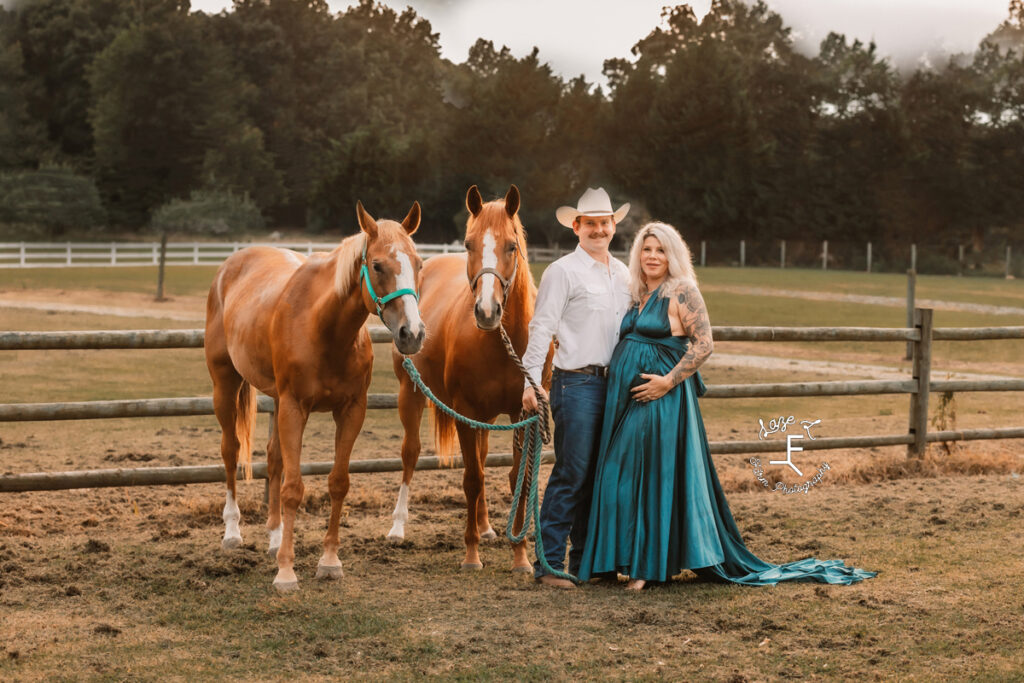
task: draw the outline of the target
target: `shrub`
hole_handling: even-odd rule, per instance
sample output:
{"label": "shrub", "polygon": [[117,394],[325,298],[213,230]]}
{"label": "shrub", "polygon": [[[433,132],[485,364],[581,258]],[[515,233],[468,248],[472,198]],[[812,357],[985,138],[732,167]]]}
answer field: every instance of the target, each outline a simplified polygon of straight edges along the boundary
{"label": "shrub", "polygon": [[194,191],[187,200],[173,200],[154,210],[150,224],[155,230],[179,233],[219,236],[262,229],[265,223],[259,208],[247,196],[221,191]]}
{"label": "shrub", "polygon": [[90,230],[103,225],[107,220],[95,182],[89,177],[75,174],[71,169],[60,166],[46,166],[34,171],[17,171],[0,174],[0,223],[7,229],[3,231],[9,234],[15,231],[29,237],[56,236],[70,230]]}

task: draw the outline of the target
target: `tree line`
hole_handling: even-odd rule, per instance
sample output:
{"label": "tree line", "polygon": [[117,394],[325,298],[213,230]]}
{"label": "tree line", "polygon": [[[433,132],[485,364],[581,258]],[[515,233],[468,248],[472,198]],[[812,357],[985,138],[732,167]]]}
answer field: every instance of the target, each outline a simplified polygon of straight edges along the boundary
{"label": "tree line", "polygon": [[[831,32],[813,57],[797,51],[785,20],[761,1],[716,0],[701,21],[687,4],[665,9],[661,24],[634,46],[631,57],[606,60],[607,87],[555,74],[536,49],[522,58],[481,38],[460,64],[441,58],[438,33],[419,15],[363,0],[341,13],[331,13],[325,0],[235,0],[232,9],[213,15],[190,11],[189,0],[25,0],[0,14],[0,173],[10,196],[31,197],[36,174],[60,169],[87,183],[103,208],[95,230],[145,231],[156,209],[199,192],[230,193],[252,201],[269,226],[304,228],[313,232],[351,231],[356,198],[379,215],[399,215],[414,198],[424,205],[423,241],[451,241],[463,233],[465,189],[473,183],[497,197],[515,182],[524,196],[522,216],[534,242],[552,244],[572,237],[552,219],[555,206],[573,203],[587,186],[604,185],[617,202],[631,201],[633,220],[655,217],[680,226],[689,239],[820,239],[983,246],[988,241],[1020,241],[1024,228],[1024,0],[1010,0],[1007,19],[967,54],[901,74],[869,44]],[[75,226],[55,222],[51,237]]]}

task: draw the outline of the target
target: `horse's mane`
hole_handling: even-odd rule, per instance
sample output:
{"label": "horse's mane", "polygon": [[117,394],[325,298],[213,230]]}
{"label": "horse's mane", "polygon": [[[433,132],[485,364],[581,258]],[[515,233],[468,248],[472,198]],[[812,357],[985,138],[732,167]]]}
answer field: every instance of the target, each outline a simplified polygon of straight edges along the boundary
{"label": "horse's mane", "polygon": [[358,281],[357,265],[361,259],[363,246],[366,240],[366,234],[361,231],[353,235],[345,238],[334,251],[335,257],[335,289],[340,297],[345,298]]}

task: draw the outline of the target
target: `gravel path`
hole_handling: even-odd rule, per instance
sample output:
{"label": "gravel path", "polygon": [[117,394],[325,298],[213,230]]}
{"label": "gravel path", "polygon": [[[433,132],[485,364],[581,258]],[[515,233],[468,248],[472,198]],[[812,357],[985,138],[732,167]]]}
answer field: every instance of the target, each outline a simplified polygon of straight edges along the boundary
{"label": "gravel path", "polygon": [[[756,296],[792,298],[820,301],[835,301],[868,304],[902,308],[906,308],[906,298],[897,297],[820,292],[726,285],[703,285],[701,290]],[[1002,315],[1024,315],[1024,307],[999,306],[961,302],[954,302],[929,299],[916,299],[915,303],[919,307],[925,307],[940,310]]]}

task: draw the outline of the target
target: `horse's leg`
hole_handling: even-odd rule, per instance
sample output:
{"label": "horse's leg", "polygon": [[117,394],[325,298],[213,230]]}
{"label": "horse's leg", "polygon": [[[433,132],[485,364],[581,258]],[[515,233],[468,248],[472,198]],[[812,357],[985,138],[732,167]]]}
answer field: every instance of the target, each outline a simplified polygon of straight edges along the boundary
{"label": "horse's leg", "polygon": [[401,381],[398,395],[399,415],[404,432],[401,454],[403,465],[403,477],[393,515],[393,525],[386,537],[393,541],[401,541],[405,535],[405,525],[408,519],[408,504],[411,481],[421,450],[420,427],[425,406],[425,398],[407,377]]}
{"label": "horse's leg", "polygon": [[282,394],[279,398],[277,408],[277,430],[282,461],[283,477],[281,489],[281,501],[283,524],[281,544],[277,553],[278,571],[273,583],[280,592],[288,592],[298,589],[298,582],[294,570],[294,525],[297,509],[302,500],[304,489],[300,471],[300,458],[303,432],[309,415],[294,398],[287,394]]}
{"label": "horse's leg", "polygon": [[[480,538],[483,540],[492,540],[497,538],[497,534],[493,529],[489,521],[488,509],[486,495],[486,477],[482,475],[481,480],[481,485],[480,502],[478,506],[478,520],[477,525],[480,532]],[[485,464],[489,449],[489,432],[484,432],[479,435],[477,457],[480,463],[481,473],[486,473]]]}
{"label": "horse's leg", "polygon": [[[528,558],[526,539],[513,545],[513,559],[512,572],[517,573],[532,573],[533,568]],[[523,527],[529,487],[529,481],[524,481],[523,490],[515,510],[509,512],[514,515],[512,534],[519,534]],[[513,465],[509,473],[510,489],[514,495],[516,485],[519,472],[519,468],[523,466],[523,448],[514,444],[513,451]]]}
{"label": "horse's leg", "polygon": [[456,426],[464,462],[464,471],[463,486],[467,504],[467,526],[465,534],[466,556],[460,568],[467,570],[483,569],[479,553],[480,536],[479,531],[480,508],[483,495],[483,471],[477,453],[477,434],[473,428],[460,422]]}
{"label": "horse's leg", "polygon": [[335,410],[333,416],[336,424],[335,447],[335,462],[328,479],[328,485],[332,503],[327,532],[324,539],[324,550],[318,564],[316,577],[330,579],[339,578],[343,575],[341,562],[338,556],[340,543],[339,534],[340,519],[344,500],[349,488],[350,480],[348,468],[352,449],[364,421],[367,406],[365,393],[346,405]]}
{"label": "horse's leg", "polygon": [[268,540],[268,555],[275,557],[281,544],[282,532],[283,527],[281,511],[281,498],[282,462],[281,449],[276,417],[278,409],[275,404],[275,413],[271,417],[271,434],[267,449],[268,471],[268,516],[267,520]]}
{"label": "horse's leg", "polygon": [[226,480],[226,500],[222,515],[225,527],[222,543],[222,549],[231,549],[239,547],[242,542],[240,530],[240,512],[236,497],[236,470],[240,446],[236,417],[238,410],[237,399],[243,380],[231,364],[229,360],[209,364],[214,383],[213,394],[214,411],[222,430],[221,453],[225,468]]}

